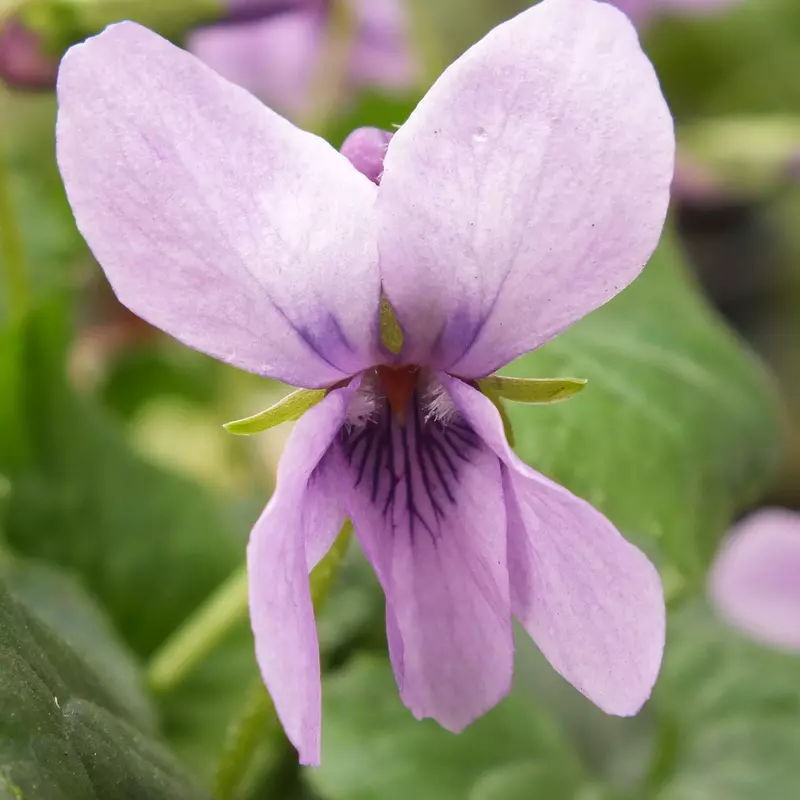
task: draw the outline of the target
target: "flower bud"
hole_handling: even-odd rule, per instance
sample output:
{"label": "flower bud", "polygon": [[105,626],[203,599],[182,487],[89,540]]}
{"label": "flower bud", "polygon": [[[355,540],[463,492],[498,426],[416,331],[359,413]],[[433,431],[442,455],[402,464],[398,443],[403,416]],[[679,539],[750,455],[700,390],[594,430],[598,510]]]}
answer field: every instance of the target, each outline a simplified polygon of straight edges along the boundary
{"label": "flower bud", "polygon": [[54,87],[58,69],[58,59],[47,51],[39,35],[28,28],[18,20],[12,18],[0,25],[0,78],[12,88],[27,90],[48,90]]}
{"label": "flower bud", "polygon": [[376,184],[380,184],[381,177],[383,172],[383,163],[388,145],[393,135],[391,132],[372,127],[363,127],[355,130],[348,135],[341,148],[342,153],[356,169]]}

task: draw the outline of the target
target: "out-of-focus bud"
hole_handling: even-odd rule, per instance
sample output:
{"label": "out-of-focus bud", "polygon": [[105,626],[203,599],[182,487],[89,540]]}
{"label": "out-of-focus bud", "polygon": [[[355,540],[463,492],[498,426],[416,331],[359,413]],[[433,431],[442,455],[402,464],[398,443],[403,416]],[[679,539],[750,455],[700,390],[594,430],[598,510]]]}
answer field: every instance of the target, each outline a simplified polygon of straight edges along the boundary
{"label": "out-of-focus bud", "polygon": [[12,18],[0,23],[0,79],[12,88],[26,90],[48,90],[54,88],[58,67],[58,57],[48,52],[40,36],[17,19]]}
{"label": "out-of-focus bud", "polygon": [[393,135],[391,132],[372,127],[363,127],[355,130],[346,138],[341,148],[341,152],[359,172],[363,174],[375,184],[380,184],[383,171],[383,164],[388,145]]}

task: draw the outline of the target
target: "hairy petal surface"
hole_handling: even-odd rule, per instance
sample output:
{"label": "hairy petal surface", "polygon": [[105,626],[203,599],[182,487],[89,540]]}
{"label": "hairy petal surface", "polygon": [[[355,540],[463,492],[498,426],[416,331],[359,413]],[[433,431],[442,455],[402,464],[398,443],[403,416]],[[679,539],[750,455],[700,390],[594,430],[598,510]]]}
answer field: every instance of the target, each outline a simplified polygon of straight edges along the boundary
{"label": "hairy petal surface", "polygon": [[659,574],[644,554],[622,537],[610,522],[588,503],[527,467],[508,447],[499,413],[488,399],[457,379],[443,378],[457,408],[504,463],[503,479],[508,517],[508,554],[512,610],[555,669],[581,692],[607,713],[625,716],[636,714],[649,696],[660,669],[665,637],[665,606]]}
{"label": "hairy petal surface", "polygon": [[800,651],[800,513],[775,508],[758,511],[733,527],[711,570],[709,585],[711,598],[720,614],[732,624],[758,640],[790,650]]}
{"label": "hairy petal surface", "polygon": [[402,700],[418,718],[432,717],[451,731],[459,731],[494,705],[508,692],[513,670],[513,646],[505,539],[505,512],[502,499],[500,461],[461,420],[442,422],[425,418],[417,402],[412,400],[403,427],[385,409],[364,427],[345,432],[336,455],[347,510],[366,555],[373,564],[387,597],[387,630],[390,652]]}
{"label": "hairy petal surface", "polygon": [[299,420],[291,434],[279,466],[276,491],[252,532],[247,553],[251,618],[259,667],[287,736],[297,749],[303,764],[318,764],[320,756],[321,701],[319,649],[308,575],[332,544],[345,519],[344,508],[337,497],[335,477],[317,466],[345,419],[352,390],[340,389],[334,391]]}
{"label": "hairy petal surface", "polygon": [[241,368],[309,388],[328,385],[375,362],[380,288],[373,228],[375,187],[322,139],[301,131],[266,108],[244,90],[225,81],[191,55],[137,24],[121,23],[67,52],[58,77],[59,110],[57,144],[59,164],[77,223],[122,302],[135,313],[193,347]]}
{"label": "hairy petal surface", "polygon": [[466,377],[480,377],[541,344],[614,296],[638,275],[658,242],[667,209],[674,156],[674,128],[656,77],[627,18],[614,8],[589,0],[547,0],[493,30],[447,69],[392,139],[387,152],[377,206],[383,286],[407,338],[404,358]]}

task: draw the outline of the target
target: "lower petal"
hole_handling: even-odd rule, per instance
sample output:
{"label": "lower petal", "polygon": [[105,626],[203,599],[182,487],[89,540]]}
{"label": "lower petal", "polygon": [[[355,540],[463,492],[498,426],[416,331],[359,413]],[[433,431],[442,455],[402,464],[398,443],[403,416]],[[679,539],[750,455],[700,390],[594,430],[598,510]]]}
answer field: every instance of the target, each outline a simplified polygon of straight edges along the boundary
{"label": "lower petal", "polygon": [[625,540],[607,519],[586,502],[529,469],[506,469],[504,476],[509,523],[508,547],[512,610],[555,670],[605,712],[625,716],[635,715],[649,697],[659,671],[663,653],[665,633],[665,606],[658,572],[641,551]]}
{"label": "lower petal", "polygon": [[659,574],[643,553],[624,539],[611,523],[588,503],[527,467],[509,448],[498,411],[487,398],[464,383],[448,378],[443,380],[459,410],[504,463],[503,480],[508,518],[508,553],[512,610],[555,669],[605,712],[625,716],[635,714],[650,695],[661,664],[665,635],[665,606]]}
{"label": "lower petal", "polygon": [[319,764],[320,754],[321,701],[319,649],[308,577],[309,571],[331,545],[344,519],[344,511],[332,488],[334,476],[320,468],[320,462],[344,420],[351,390],[342,389],[333,392],[298,421],[288,442],[279,467],[276,492],[252,531],[247,553],[251,618],[259,667],[287,736],[297,749],[303,764]]}
{"label": "lower petal", "polygon": [[461,419],[427,419],[414,398],[401,424],[386,406],[363,427],[345,431],[339,442],[338,457],[345,503],[363,548],[376,570],[387,597],[387,631],[391,655],[402,699],[418,718],[432,717],[449,730],[459,731],[498,702],[509,690],[513,669],[513,641],[506,560],[505,525],[500,462]]}

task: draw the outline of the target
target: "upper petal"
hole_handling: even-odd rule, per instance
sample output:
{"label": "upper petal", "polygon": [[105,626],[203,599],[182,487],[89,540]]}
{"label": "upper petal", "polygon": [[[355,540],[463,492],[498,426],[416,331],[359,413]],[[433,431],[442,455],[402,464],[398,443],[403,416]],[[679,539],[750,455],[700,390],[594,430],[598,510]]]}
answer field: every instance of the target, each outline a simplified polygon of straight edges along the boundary
{"label": "upper petal", "polygon": [[759,640],[793,650],[800,650],[800,514],[783,509],[760,510],[733,527],[711,570],[709,583],[711,597],[720,613],[733,624]]}
{"label": "upper petal", "polygon": [[135,23],[120,23],[66,53],[59,75],[58,161],[76,221],[122,302],[136,313],[191,346],[245,369],[306,387],[326,386],[374,362],[380,290],[374,234],[373,209],[376,187],[320,138],[299,130],[263,106],[246,91],[225,81],[189,54]]}
{"label": "upper petal", "polygon": [[251,618],[259,667],[287,736],[297,749],[303,764],[318,764],[320,755],[321,704],[319,650],[308,576],[310,570],[332,543],[344,520],[344,507],[336,500],[335,477],[318,468],[320,460],[344,421],[351,391],[346,388],[333,392],[298,421],[289,439],[279,467],[276,491],[252,532],[247,551]]}
{"label": "upper petal", "polygon": [[431,717],[450,730],[458,731],[492,707],[509,689],[513,668],[513,643],[506,559],[505,522],[499,462],[462,421],[451,420],[446,424],[424,415],[416,397],[410,401],[404,425],[384,405],[370,421],[347,432],[330,452],[338,459],[342,496],[362,547],[375,568],[387,597],[387,631],[391,656],[402,699],[418,718]]}
{"label": "upper petal", "polygon": [[536,347],[615,295],[637,276],[657,244],[666,213],[674,156],[674,128],[653,69],[641,50],[635,30],[620,11],[592,0],[546,0],[495,29],[446,70],[389,144],[377,206],[382,283],[406,336],[406,360],[421,362],[467,377],[483,376],[522,353]]}
{"label": "upper petal", "polygon": [[665,603],[658,573],[643,553],[624,539],[606,518],[585,501],[533,471],[513,454],[507,444],[499,413],[487,397],[452,378],[446,384],[457,407],[492,449],[505,461],[504,486],[508,519],[508,558],[511,587],[512,610],[557,671],[605,712],[625,716],[635,714],[649,697],[660,668],[665,638]]}

